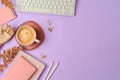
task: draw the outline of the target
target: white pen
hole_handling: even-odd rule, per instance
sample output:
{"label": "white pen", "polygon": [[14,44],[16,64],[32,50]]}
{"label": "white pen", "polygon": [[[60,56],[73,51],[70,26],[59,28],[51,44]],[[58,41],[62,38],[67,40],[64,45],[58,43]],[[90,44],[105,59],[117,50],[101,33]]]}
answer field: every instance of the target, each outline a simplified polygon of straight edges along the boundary
{"label": "white pen", "polygon": [[43,80],[47,80],[45,79],[49,76],[48,75],[50,72],[54,63],[54,62],[53,60],[49,67],[43,79]]}
{"label": "white pen", "polygon": [[50,79],[55,71],[58,67],[60,63],[58,62],[52,70],[48,76],[46,80],[50,80]]}

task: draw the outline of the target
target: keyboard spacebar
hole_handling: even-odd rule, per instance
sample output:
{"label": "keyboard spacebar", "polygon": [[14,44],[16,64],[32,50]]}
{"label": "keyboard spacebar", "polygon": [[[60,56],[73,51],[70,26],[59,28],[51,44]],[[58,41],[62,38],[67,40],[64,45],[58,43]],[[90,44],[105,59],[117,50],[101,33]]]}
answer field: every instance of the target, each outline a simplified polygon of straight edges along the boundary
{"label": "keyboard spacebar", "polygon": [[34,8],[35,13],[36,12],[45,13],[51,13],[53,11],[51,9],[47,9],[39,8]]}

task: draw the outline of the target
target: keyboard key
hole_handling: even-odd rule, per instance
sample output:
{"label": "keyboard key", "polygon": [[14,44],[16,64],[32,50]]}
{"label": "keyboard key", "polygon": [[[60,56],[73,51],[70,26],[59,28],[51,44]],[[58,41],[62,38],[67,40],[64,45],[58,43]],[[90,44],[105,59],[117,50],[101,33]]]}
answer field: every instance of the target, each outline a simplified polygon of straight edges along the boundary
{"label": "keyboard key", "polygon": [[39,7],[39,12],[51,13],[51,10],[49,9],[45,9],[41,8],[41,10]]}

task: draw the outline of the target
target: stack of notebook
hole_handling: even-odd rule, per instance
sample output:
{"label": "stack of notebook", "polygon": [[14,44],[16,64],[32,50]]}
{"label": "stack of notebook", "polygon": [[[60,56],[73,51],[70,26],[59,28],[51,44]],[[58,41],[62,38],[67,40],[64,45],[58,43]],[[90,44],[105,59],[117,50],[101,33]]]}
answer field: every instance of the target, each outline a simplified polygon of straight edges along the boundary
{"label": "stack of notebook", "polygon": [[40,75],[44,69],[45,68],[45,64],[44,64],[41,62],[32,57],[26,53],[22,51],[19,51],[17,55],[13,61],[9,69],[2,79],[3,80],[37,80]]}

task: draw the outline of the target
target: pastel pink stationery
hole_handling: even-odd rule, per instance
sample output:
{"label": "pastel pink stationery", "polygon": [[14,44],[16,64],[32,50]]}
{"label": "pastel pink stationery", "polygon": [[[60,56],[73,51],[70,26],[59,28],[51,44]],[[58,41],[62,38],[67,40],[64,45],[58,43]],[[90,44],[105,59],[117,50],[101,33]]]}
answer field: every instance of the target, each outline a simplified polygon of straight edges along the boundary
{"label": "pastel pink stationery", "polygon": [[17,17],[16,16],[13,10],[12,10],[4,5],[1,7],[0,8],[0,25],[7,23],[13,19]]}
{"label": "pastel pink stationery", "polygon": [[23,56],[19,57],[17,61],[16,61],[14,65],[11,66],[13,67],[11,67],[3,78],[2,80],[29,80],[36,71],[36,68],[31,64],[23,57],[21,57]]}
{"label": "pastel pink stationery", "polygon": [[15,58],[12,62],[10,66],[11,68],[13,64],[14,65],[18,59],[22,56],[33,65],[35,66],[37,70],[36,71],[29,80],[38,80],[38,79],[41,75],[45,68],[45,64],[42,62],[38,60],[32,56],[28,53],[24,52],[25,51],[20,50],[17,54]]}

